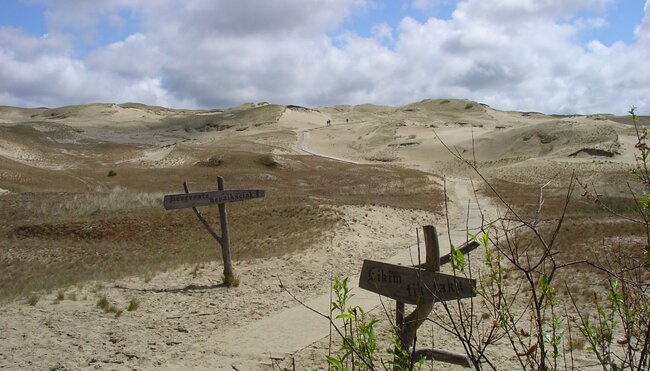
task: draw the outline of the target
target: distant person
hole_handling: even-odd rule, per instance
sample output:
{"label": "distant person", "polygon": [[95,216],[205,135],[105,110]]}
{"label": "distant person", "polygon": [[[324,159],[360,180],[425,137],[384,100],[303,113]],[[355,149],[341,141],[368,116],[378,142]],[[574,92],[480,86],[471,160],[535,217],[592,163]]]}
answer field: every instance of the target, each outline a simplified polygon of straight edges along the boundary
{"label": "distant person", "polygon": [[346,119],[346,124],[350,122],[348,121],[350,120]]}
{"label": "distant person", "polygon": [[331,122],[329,119],[328,119],[326,123],[326,126],[330,126]]}

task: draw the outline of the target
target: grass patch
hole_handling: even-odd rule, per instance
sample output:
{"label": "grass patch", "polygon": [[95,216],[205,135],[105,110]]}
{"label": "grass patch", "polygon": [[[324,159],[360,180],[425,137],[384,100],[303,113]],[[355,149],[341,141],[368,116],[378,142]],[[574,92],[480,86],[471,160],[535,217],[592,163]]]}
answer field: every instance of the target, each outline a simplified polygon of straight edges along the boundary
{"label": "grass patch", "polygon": [[108,299],[104,296],[103,296],[97,301],[96,306],[99,308],[105,311],[108,309],[109,305]]}
{"label": "grass patch", "polygon": [[380,152],[373,155],[367,156],[365,158],[366,160],[376,162],[390,163],[398,160],[398,157],[394,155],[393,154]]}
{"label": "grass patch", "polygon": [[106,296],[101,296],[96,305],[99,309],[101,309],[106,313],[110,313],[114,314],[115,318],[116,318],[120,317],[123,312],[124,311],[120,309],[114,305],[110,304]]}
{"label": "grass patch", "polygon": [[223,275],[222,277],[222,281],[226,286],[231,287],[238,287],[240,283],[239,278],[235,276],[229,275]]}
{"label": "grass patch", "polygon": [[65,299],[65,295],[64,291],[60,290],[57,293],[55,300],[54,299],[53,304],[58,304]]}
{"label": "grass patch", "polygon": [[31,306],[35,306],[38,302],[40,298],[39,296],[35,295],[31,295],[26,299],[26,303]]}
{"label": "grass patch", "polygon": [[190,272],[190,276],[194,277],[192,278],[197,278],[200,274],[200,269],[201,269],[199,264],[196,264],[192,270]]}
{"label": "grass patch", "polygon": [[[162,194],[182,193],[182,180],[188,178],[191,192],[216,189],[215,176],[211,169],[201,166],[177,169],[144,169],[124,168],[120,170],[120,184],[112,184],[100,170],[88,169],[70,175],[84,178],[87,183],[107,182],[102,187],[111,191],[58,192],[20,193],[0,199],[0,218],[8,222],[0,225],[0,301],[28,295],[32,292],[44,290],[51,291],[89,281],[111,280],[126,276],[139,275],[147,282],[158,272],[187,264],[194,266],[221,259],[219,247],[189,209],[167,211],[162,208]],[[260,163],[260,154],[221,150],[221,154],[230,159],[219,166],[219,174],[225,177],[226,189],[266,189],[266,198],[228,204],[233,260],[238,261],[279,256],[310,248],[315,243],[327,239],[344,218],[338,205],[372,205],[440,211],[442,203],[441,188],[421,172],[383,165],[355,165],[309,156],[282,155],[283,160],[296,166],[281,169]],[[201,210],[212,225],[218,226],[219,219],[217,207],[206,207]],[[58,187],[69,183],[59,183],[62,178],[38,173],[45,183]],[[207,150],[196,155],[207,158],[215,154]]]}
{"label": "grass patch", "polygon": [[136,299],[131,299],[127,307],[127,311],[131,312],[132,311],[136,311],[139,307],[139,301]]}
{"label": "grass patch", "polygon": [[[576,189],[567,209],[565,219],[554,244],[558,263],[588,260],[615,271],[629,263],[630,259],[640,259],[643,255],[643,247],[645,243],[644,225],[631,222],[623,217],[638,218],[635,214],[636,207],[632,197],[615,196],[603,197],[604,202],[621,216],[616,216],[588,200],[582,198],[579,189]],[[601,271],[584,264],[560,270],[556,279],[558,294],[566,296],[566,288],[563,282],[567,283],[568,288],[579,301],[586,306],[591,305],[595,299],[604,293],[607,286],[607,275]],[[531,220],[537,211],[537,204],[539,197],[539,188],[531,185],[524,185],[495,179],[492,184],[495,188],[515,210],[519,214],[526,219]],[[555,229],[556,223],[561,214],[567,190],[561,187],[547,187],[544,192],[545,198],[540,214],[540,230],[545,240],[550,241]],[[542,248],[536,238],[525,228],[513,239],[522,249],[526,249],[532,257],[541,256]],[[491,194],[487,187],[482,187],[482,193]]]}
{"label": "grass patch", "polygon": [[40,205],[36,204],[27,204],[27,209],[35,214],[40,219],[46,220],[51,219],[70,219],[88,217],[92,217],[134,211],[145,208],[151,208],[158,207],[162,204],[163,196],[162,192],[133,192],[122,186],[114,186],[110,192],[97,191],[77,194],[60,194],[55,197],[47,197]]}

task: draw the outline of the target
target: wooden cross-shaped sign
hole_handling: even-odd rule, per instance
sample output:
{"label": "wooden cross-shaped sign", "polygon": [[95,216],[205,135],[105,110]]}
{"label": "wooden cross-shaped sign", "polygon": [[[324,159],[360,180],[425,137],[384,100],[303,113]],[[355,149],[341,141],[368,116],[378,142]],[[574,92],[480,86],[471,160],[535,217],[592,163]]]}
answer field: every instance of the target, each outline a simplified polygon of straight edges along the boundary
{"label": "wooden cross-shaped sign", "polygon": [[[224,283],[229,286],[238,286],[238,280],[235,276],[232,265],[230,250],[228,222],[225,203],[231,202],[242,201],[255,198],[260,198],[265,196],[265,190],[224,190],[224,184],[223,177],[217,176],[218,191],[190,193],[186,182],[183,183],[185,193],[179,194],[165,195],[163,204],[165,209],[170,209],[191,208],[207,230],[217,241],[221,245],[222,255],[224,263]],[[196,208],[201,206],[218,205],[220,217],[221,236],[217,235],[206,220]]]}
{"label": "wooden cross-shaped sign", "polygon": [[[423,226],[426,249],[426,262],[419,267],[409,267],[368,260],[364,260],[359,281],[359,287],[396,300],[396,323],[399,333],[399,339],[404,349],[409,349],[415,338],[418,327],[424,322],[433,308],[433,303],[465,298],[475,296],[476,280],[447,274],[439,273],[440,265],[450,261],[450,255],[441,256],[435,226]],[[471,364],[466,355],[440,349],[426,349],[414,350],[414,355],[421,355],[428,358],[469,367]],[[459,248],[461,252],[466,253],[474,249],[479,245],[476,241],[471,241]],[[405,304],[412,304],[417,305],[414,311],[405,317]]]}
{"label": "wooden cross-shaped sign", "polygon": [[431,272],[416,268],[403,266],[368,260],[364,260],[360,276],[359,287],[408,304],[418,304],[427,301],[445,301],[475,296],[474,290],[476,286],[476,280],[437,272]]}

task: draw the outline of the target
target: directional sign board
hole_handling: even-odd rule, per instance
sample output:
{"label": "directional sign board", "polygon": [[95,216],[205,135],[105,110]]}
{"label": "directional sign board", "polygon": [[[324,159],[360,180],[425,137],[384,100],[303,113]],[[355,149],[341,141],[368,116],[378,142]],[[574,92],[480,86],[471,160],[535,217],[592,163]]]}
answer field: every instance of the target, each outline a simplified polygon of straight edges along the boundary
{"label": "directional sign board", "polygon": [[421,302],[434,301],[445,301],[475,296],[474,290],[476,286],[476,280],[435,272],[431,272],[419,269],[369,260],[364,260],[360,277],[359,287],[408,304],[418,304],[418,296]]}
{"label": "directional sign board", "polygon": [[168,210],[173,209],[188,208],[192,207],[205,206],[215,204],[221,204],[229,202],[243,201],[248,199],[264,197],[266,192],[263,190],[223,190],[221,191],[202,192],[167,195],[164,196],[164,208]]}

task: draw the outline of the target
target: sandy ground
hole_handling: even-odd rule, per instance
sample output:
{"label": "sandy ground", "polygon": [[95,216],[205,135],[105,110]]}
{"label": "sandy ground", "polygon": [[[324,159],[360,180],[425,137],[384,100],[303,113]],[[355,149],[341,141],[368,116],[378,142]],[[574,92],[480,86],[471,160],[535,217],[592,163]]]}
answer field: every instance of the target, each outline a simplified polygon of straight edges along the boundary
{"label": "sandy ground", "polygon": [[[148,277],[133,277],[111,282],[95,282],[66,289],[64,301],[56,300],[57,293],[42,294],[34,307],[21,300],[0,307],[0,369],[211,369],[268,370],[274,360],[285,365],[293,358],[299,361],[299,369],[322,364],[328,341],[327,330],[314,340],[313,332],[297,327],[304,312],[296,312],[301,306],[279,288],[280,278],[286,288],[302,300],[321,300],[328,295],[332,276],[349,276],[355,282],[363,259],[388,260],[404,254],[415,244],[415,229],[425,224],[444,225],[444,216],[376,206],[341,207],[344,217],[341,230],[304,252],[271,259],[236,263],[235,269],[241,278],[241,287],[232,289],[219,286],[220,262],[207,263],[197,271],[192,267],[184,267]],[[477,156],[499,174],[527,179],[531,168],[543,163],[553,168],[561,164],[579,163],[594,167],[629,164],[633,159],[629,146],[635,142],[629,127],[612,122],[597,122],[580,117],[555,118],[541,115],[501,112],[464,102],[427,101],[399,108],[372,106],[342,106],[318,109],[285,109],[274,126],[251,127],[239,132],[209,133],[199,141],[203,145],[224,136],[236,136],[252,142],[277,145],[277,152],[311,154],[357,163],[383,162],[449,175],[452,227],[462,233],[467,202],[473,195],[467,172],[451,161],[453,156],[439,141],[466,158]],[[126,108],[114,105],[91,105],[66,121],[66,125],[92,130],[103,125],[129,128],[179,114],[168,110]],[[186,160],[174,156],[175,145],[155,144],[126,160],[158,167],[182,166]],[[38,161],[37,155],[8,142],[0,141],[0,156],[26,162]],[[97,308],[96,303],[102,296],[122,310],[133,300],[140,304],[136,311],[123,311],[118,318]],[[436,331],[436,342],[457,351],[459,345],[441,331]],[[0,122],[9,125],[22,117],[20,112],[8,111]],[[517,367],[506,352],[495,357],[505,367]],[[66,109],[36,111],[45,117],[66,115]],[[619,151],[615,157],[592,156],[590,150]],[[485,211],[494,215],[496,210],[489,200],[480,200]],[[474,208],[473,225],[479,220]]]}
{"label": "sandy ground", "polygon": [[[76,299],[55,303],[56,293],[44,295],[33,308],[21,301],[0,308],[0,364],[11,369],[50,368],[71,369],[83,368],[140,369],[164,368],[229,369],[231,365],[238,365],[244,369],[265,369],[274,352],[253,354],[239,346],[221,345],[225,333],[245,339],[247,335],[238,329],[298,304],[279,288],[279,279],[298,297],[305,299],[328,292],[331,275],[355,276],[364,258],[385,259],[414,242],[413,231],[418,226],[437,222],[436,217],[425,213],[397,212],[391,208],[369,207],[344,207],[347,217],[343,224],[348,226],[336,235],[329,236],[329,240],[305,253],[262,261],[236,263],[235,269],[241,278],[241,286],[235,289],[219,287],[219,277],[222,267],[217,263],[206,264],[195,278],[192,274],[193,266],[155,275],[148,283],[141,276],[109,283],[92,283],[66,290],[67,295],[74,294]],[[140,303],[137,311],[126,311],[118,318],[97,308],[96,303],[102,295],[120,308],[125,308],[132,298]],[[291,333],[299,330],[286,323],[284,331]],[[306,342],[294,351],[310,345]]]}

